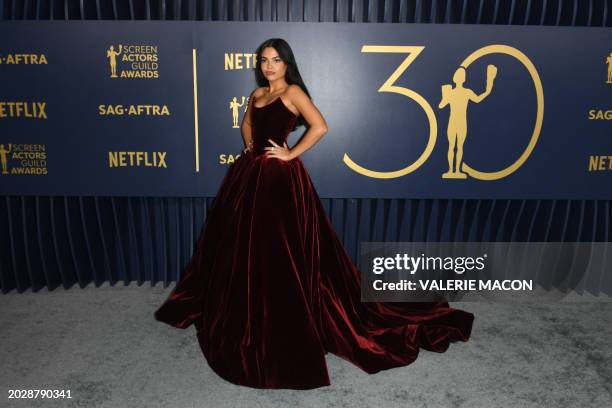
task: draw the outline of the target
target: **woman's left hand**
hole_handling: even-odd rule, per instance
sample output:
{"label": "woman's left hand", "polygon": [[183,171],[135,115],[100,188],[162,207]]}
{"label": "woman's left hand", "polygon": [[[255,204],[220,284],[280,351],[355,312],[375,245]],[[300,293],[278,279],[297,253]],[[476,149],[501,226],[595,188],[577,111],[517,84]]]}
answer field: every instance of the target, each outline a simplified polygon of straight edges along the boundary
{"label": "woman's left hand", "polygon": [[283,146],[280,146],[270,139],[267,140],[274,146],[265,147],[264,149],[267,150],[266,157],[274,157],[286,161],[293,159],[291,151],[285,141]]}

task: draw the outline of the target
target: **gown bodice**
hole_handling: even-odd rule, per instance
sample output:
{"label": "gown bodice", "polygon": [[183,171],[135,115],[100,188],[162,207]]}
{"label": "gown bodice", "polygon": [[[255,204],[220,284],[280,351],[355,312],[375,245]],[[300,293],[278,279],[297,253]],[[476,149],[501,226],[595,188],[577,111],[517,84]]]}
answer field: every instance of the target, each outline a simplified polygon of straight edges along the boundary
{"label": "gown bodice", "polygon": [[289,134],[292,130],[297,119],[296,115],[286,107],[280,96],[276,97],[276,99],[266,105],[259,107],[255,106],[255,96],[252,96],[252,100],[249,104],[249,109],[253,109],[252,114],[252,125],[251,129],[253,142],[253,151],[254,155],[259,155],[265,153],[264,147],[272,146],[267,139],[271,139],[276,143],[282,146],[286,141]]}

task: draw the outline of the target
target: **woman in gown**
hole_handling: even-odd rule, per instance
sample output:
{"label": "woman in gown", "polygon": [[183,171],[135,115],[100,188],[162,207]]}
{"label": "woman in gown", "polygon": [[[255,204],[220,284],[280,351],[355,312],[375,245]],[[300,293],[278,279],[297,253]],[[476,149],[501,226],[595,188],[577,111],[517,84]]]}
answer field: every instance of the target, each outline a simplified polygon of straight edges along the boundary
{"label": "woman in gown", "polygon": [[[299,156],[314,145],[327,131],[326,122],[311,100],[299,73],[291,48],[283,39],[270,39],[258,46],[256,76],[259,87],[251,93],[241,127],[246,148],[228,170],[205,221],[192,257],[171,294],[155,313],[155,319],[181,329],[194,325],[200,347],[211,368],[221,377],[235,384],[258,388],[312,389],[330,384],[325,355],[330,352],[352,363],[370,374],[411,363],[416,359],[420,348],[436,352],[444,352],[452,341],[468,341],[475,315],[465,311],[450,308],[447,302],[394,303],[360,302],[360,273],[344,249],[327,216],[309,176]],[[308,123],[308,130],[299,142],[290,149],[286,144],[287,135],[299,125]]]}

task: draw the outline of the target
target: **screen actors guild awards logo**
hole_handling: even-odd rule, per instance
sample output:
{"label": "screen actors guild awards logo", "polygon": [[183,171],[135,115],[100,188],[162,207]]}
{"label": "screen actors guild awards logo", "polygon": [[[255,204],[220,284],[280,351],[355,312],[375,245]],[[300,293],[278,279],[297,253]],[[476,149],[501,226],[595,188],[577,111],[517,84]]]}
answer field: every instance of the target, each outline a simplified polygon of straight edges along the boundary
{"label": "screen actors guild awards logo", "polygon": [[8,170],[7,157],[9,153],[10,153],[12,149],[12,146],[9,142],[8,146],[8,150],[4,148],[4,144],[0,144],[0,161],[2,170],[1,174],[3,175],[7,175],[9,174]]}
{"label": "screen actors guild awards logo", "polygon": [[31,176],[44,175],[48,174],[46,145],[42,144],[27,144],[23,143],[13,144],[9,143],[7,149],[5,144],[0,144],[0,172],[2,176],[7,175],[22,175]]}
{"label": "screen actors guild awards logo", "polygon": [[[447,151],[449,170],[441,177],[445,179],[464,179],[468,177],[480,180],[497,180],[508,176],[518,170],[529,157],[535,148],[542,128],[544,111],[544,90],[536,67],[526,55],[516,48],[502,44],[492,44],[475,50],[458,64],[460,68],[456,70],[453,76],[455,87],[450,84],[442,85],[442,98],[438,108],[450,105],[450,114],[447,132],[449,147]],[[471,64],[483,57],[495,54],[505,55],[521,63],[531,79],[535,93],[535,117],[527,145],[514,161],[505,167],[494,171],[482,171],[471,166],[463,160],[463,144],[467,135],[467,110],[469,101],[479,103],[491,93],[497,70],[496,66],[489,64],[487,68],[486,91],[477,96],[472,90],[463,87],[466,77],[466,73]],[[387,78],[376,92],[388,92],[402,95],[418,105],[423,111],[429,125],[429,134],[424,148],[415,160],[395,170],[380,171],[367,168],[357,163],[346,152],[342,160],[351,169],[357,173],[368,177],[380,179],[392,179],[402,177],[419,169],[429,158],[436,144],[438,129],[438,122],[433,108],[426,98],[413,89],[395,84],[426,47],[423,46],[377,45],[364,45],[360,51],[370,53],[403,53],[407,56]],[[456,156],[454,149],[455,144],[458,146]]]}
{"label": "screen actors guild awards logo", "polygon": [[111,70],[110,78],[133,79],[155,79],[159,78],[159,59],[158,46],[154,45],[147,45],[119,44],[117,49],[111,44],[106,51],[106,56]]}
{"label": "screen actors guild awards logo", "polygon": [[[491,64],[487,66],[487,77],[486,90],[478,96],[472,89],[462,87],[466,80],[466,71],[465,67],[461,66],[456,70],[453,76],[454,88],[449,84],[442,85],[442,99],[439,104],[440,110],[449,104],[450,112],[447,130],[448,146],[448,150],[447,154],[449,170],[441,176],[446,179],[464,179],[468,176],[459,169],[461,169],[463,154],[463,147],[467,134],[467,111],[469,102],[479,103],[487,97],[492,91],[493,83],[497,73],[497,68]],[[453,171],[453,161],[456,163]],[[455,144],[456,146],[456,156],[455,153]]]}
{"label": "screen actors guild awards logo", "polygon": [[[232,128],[239,128],[238,122],[239,112],[239,108],[245,105],[245,98],[243,95],[242,98],[241,103],[238,103],[236,97],[233,97],[232,101],[229,104],[229,108],[232,112],[232,124],[233,122]],[[245,107],[245,111],[246,113],[246,109]]]}
{"label": "screen actors guild awards logo", "polygon": [[109,60],[110,67],[111,71],[111,78],[117,78],[116,67],[117,69],[117,56],[121,54],[122,50],[122,46],[120,44],[118,51],[115,51],[113,46],[112,44],[108,50],[106,55]]}

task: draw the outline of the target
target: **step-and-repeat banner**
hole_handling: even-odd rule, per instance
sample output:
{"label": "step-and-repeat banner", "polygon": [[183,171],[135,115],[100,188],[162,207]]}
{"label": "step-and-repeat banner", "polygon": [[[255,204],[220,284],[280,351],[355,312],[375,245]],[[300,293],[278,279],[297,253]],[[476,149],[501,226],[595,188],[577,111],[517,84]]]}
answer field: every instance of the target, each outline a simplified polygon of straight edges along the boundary
{"label": "step-and-repeat banner", "polygon": [[[243,149],[240,127],[250,93],[254,89],[255,49],[264,40],[275,36],[289,41],[308,90],[330,129],[319,143],[301,156],[321,197],[612,199],[612,98],[612,31],[608,28],[379,24],[202,22],[19,22],[0,22],[0,192],[10,195],[214,196],[224,175]],[[290,147],[307,131],[301,126],[289,136]]]}

